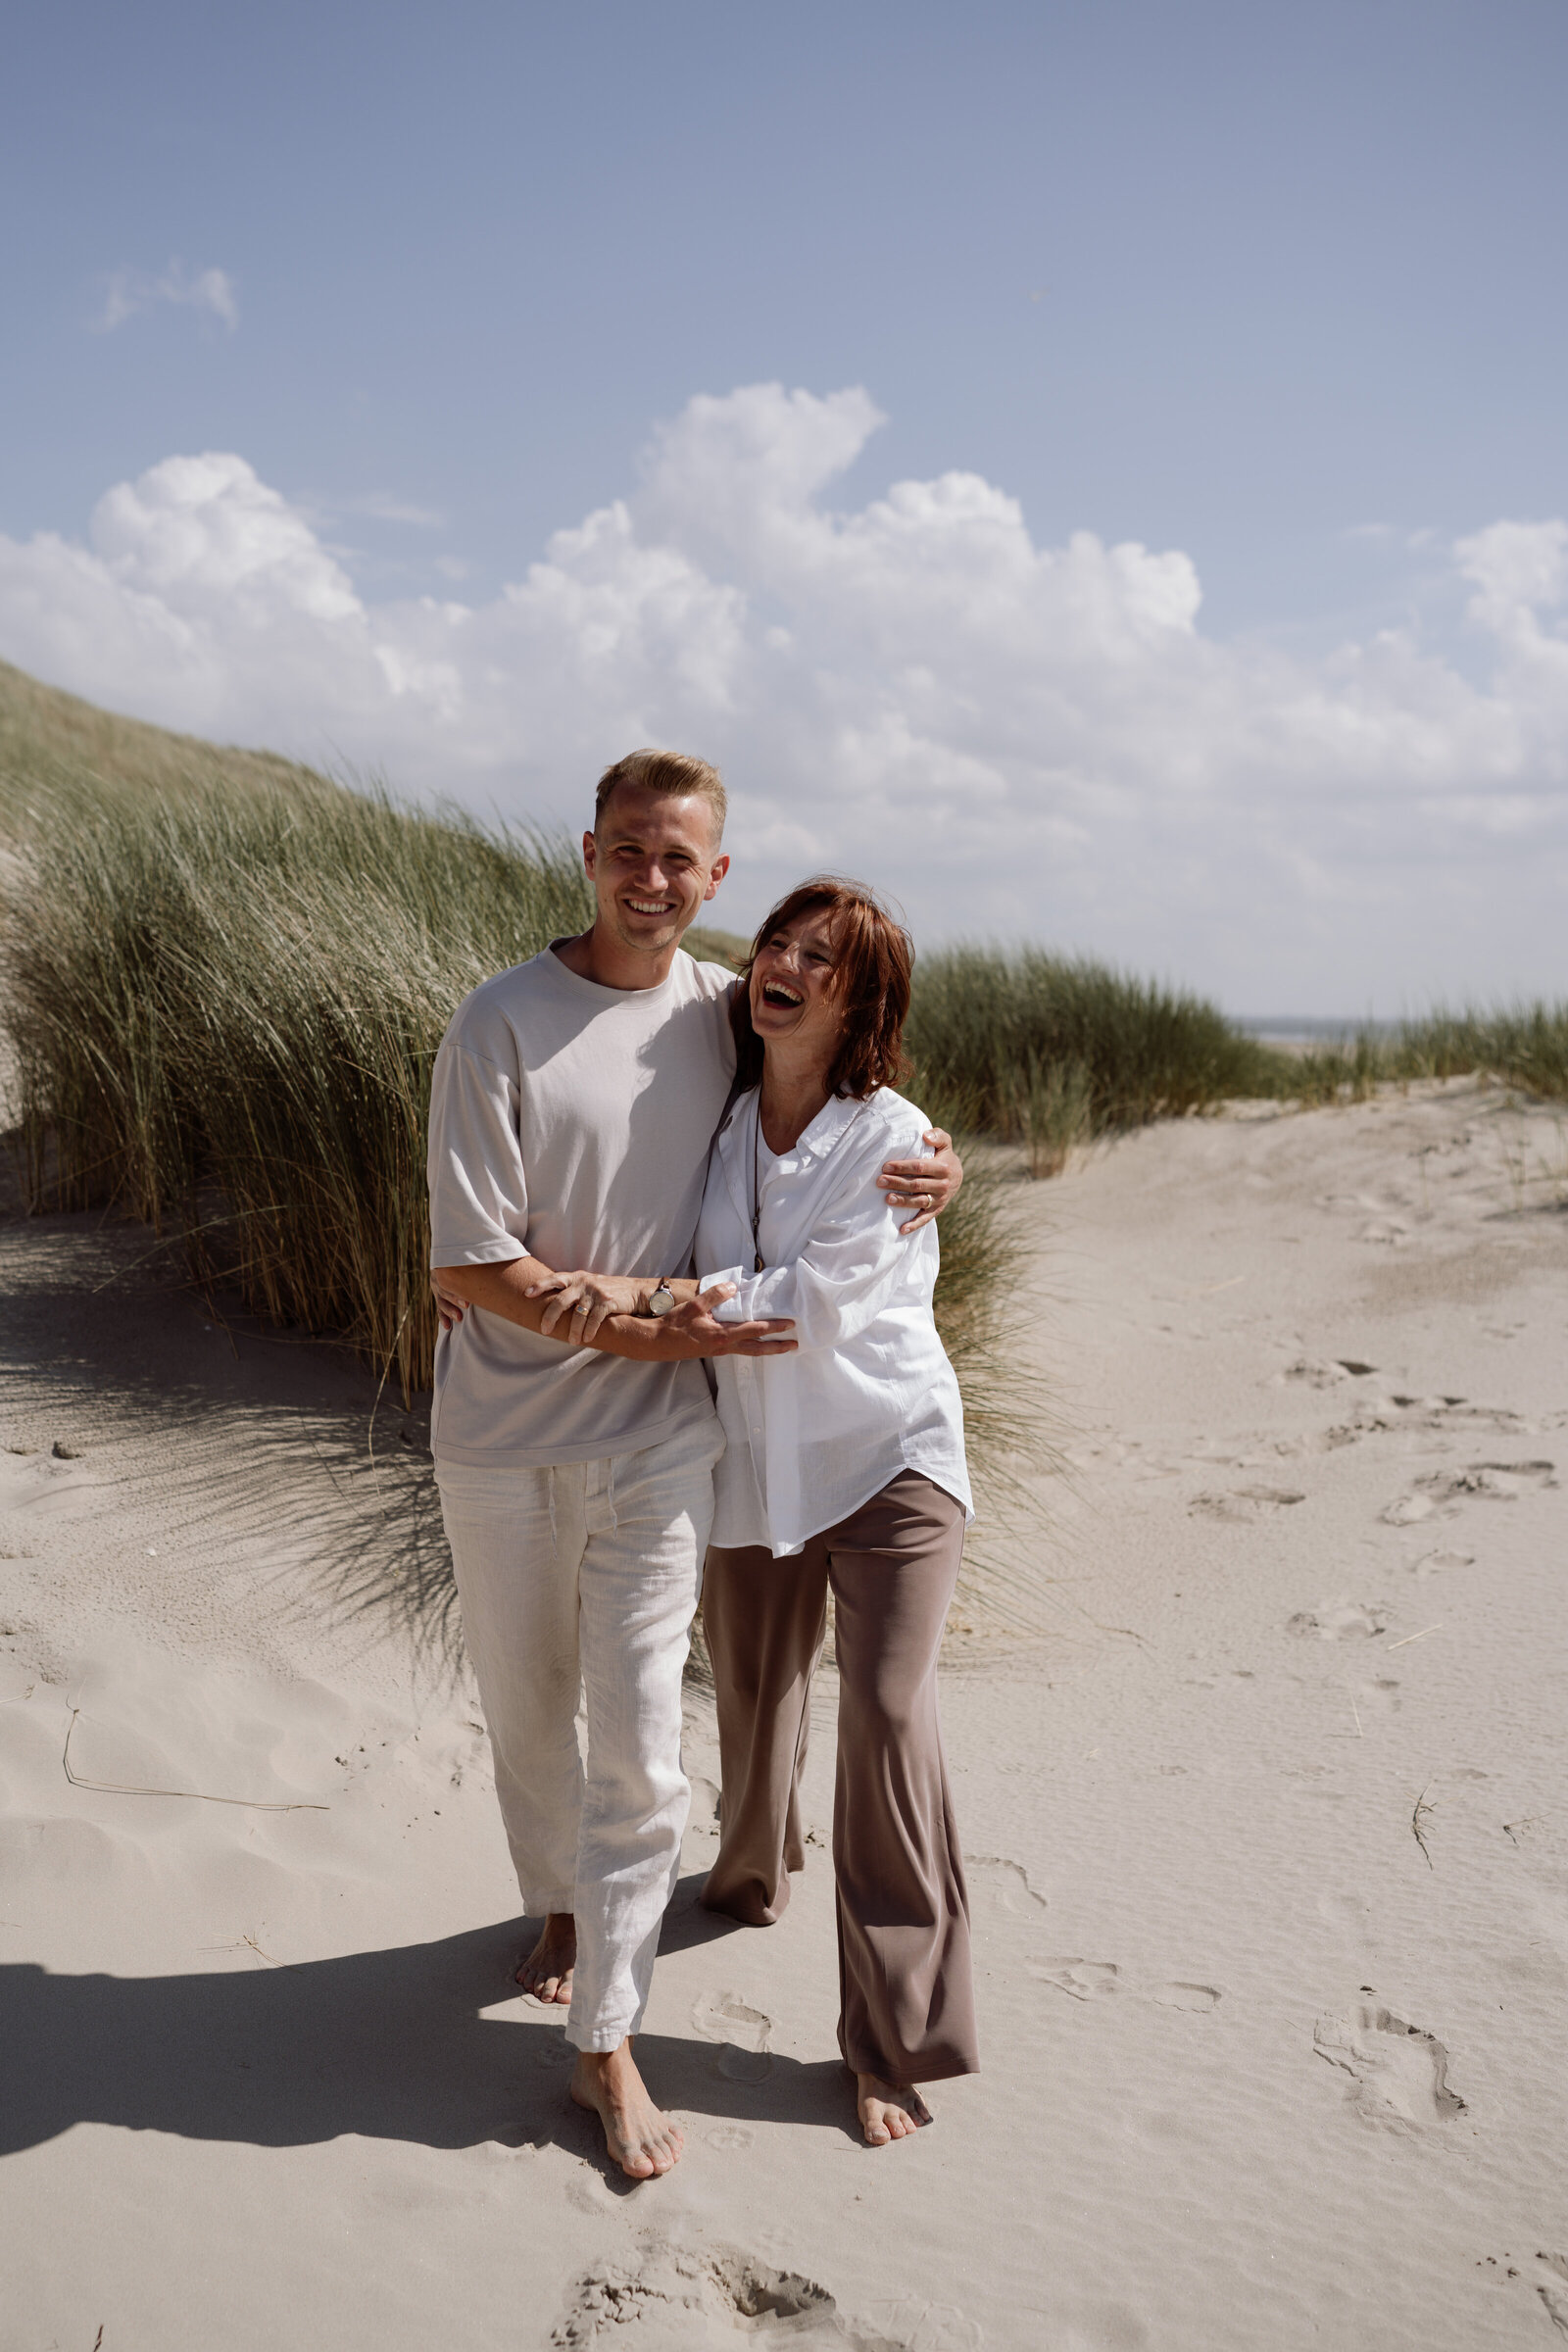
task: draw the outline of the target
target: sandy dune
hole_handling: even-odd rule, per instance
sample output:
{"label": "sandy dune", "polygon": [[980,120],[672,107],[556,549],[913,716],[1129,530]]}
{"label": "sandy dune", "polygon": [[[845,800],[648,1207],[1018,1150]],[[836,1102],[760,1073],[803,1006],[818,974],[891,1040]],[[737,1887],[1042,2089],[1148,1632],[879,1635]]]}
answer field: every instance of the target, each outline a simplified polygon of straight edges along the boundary
{"label": "sandy dune", "polygon": [[955,1664],[945,1699],[977,1923],[985,2075],[935,2089],[936,2129],[876,2155],[859,2147],[833,2042],[830,1688],[810,1766],[814,1859],[778,1930],[722,1932],[691,1903],[713,1839],[711,1711],[694,1690],[688,1730],[698,1802],[642,2053],[655,2088],[686,2117],[690,2153],[671,2180],[635,2188],[605,2174],[588,2121],[567,2107],[559,2022],[508,1992],[515,1905],[474,1711],[447,1619],[421,1426],[384,1399],[352,1364],[214,1317],[166,1282],[141,1234],[80,1217],[0,1223],[0,1977],[5,1992],[0,2342],[8,2352],[389,2352],[784,2342],[931,2352],[986,2345],[1056,2352],[1474,2352],[1568,2335],[1568,1611],[1567,1132],[1552,1113],[1462,1084],[1305,1117],[1258,1112],[1149,1131],[1016,1198],[1041,1359],[1059,1395],[1071,1471],[1042,1489],[1037,1549],[1048,1630],[1035,1646]]}

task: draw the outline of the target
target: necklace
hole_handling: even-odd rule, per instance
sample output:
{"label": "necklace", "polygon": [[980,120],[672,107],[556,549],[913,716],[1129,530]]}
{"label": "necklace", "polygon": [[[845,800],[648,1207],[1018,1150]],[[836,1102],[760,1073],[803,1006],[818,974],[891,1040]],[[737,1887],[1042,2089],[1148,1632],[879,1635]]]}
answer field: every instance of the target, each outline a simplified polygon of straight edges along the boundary
{"label": "necklace", "polygon": [[760,1273],[765,1270],[765,1262],[760,1247],[760,1086],[759,1086],[755,1110],[752,1149],[751,1225],[754,1244],[754,1271]]}

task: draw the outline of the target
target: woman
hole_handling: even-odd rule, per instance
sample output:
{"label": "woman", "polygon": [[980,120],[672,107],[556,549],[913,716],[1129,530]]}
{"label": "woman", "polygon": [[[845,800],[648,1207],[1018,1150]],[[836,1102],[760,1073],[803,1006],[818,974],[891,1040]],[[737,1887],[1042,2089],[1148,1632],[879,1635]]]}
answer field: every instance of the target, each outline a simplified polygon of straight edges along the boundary
{"label": "woman", "polygon": [[778,1919],[803,1857],[798,1789],[830,1590],[840,1692],[834,1838],[841,1991],[840,2041],[867,2142],[880,2147],[932,2120],[917,2085],[977,2067],[965,1886],[938,1724],[935,1668],[970,1511],[959,1395],[931,1314],[940,1247],[934,1229],[906,1240],[869,1182],[889,1152],[918,1153],[927,1119],[893,1090],[909,998],[910,943],[866,889],[825,878],[793,890],[762,925],[735,1000],[739,1095],[715,1140],[699,1229],[700,1290],[733,1285],[718,1319],[791,1318],[797,1350],[774,1361],[725,1356],[713,1364],[727,1448],[715,1472],[715,1516],[702,1607],[716,1688],[722,1765],[721,1844],[702,1900],[754,1926]]}

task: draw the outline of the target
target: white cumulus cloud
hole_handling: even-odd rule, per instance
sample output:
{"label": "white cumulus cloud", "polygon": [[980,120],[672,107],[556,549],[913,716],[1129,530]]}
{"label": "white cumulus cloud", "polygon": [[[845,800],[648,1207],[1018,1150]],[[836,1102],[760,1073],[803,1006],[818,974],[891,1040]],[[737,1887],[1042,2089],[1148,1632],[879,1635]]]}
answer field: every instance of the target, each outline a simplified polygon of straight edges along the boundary
{"label": "white cumulus cloud", "polygon": [[165,271],[153,274],[123,269],[111,275],[101,313],[95,323],[100,332],[110,333],[140,313],[165,304],[207,312],[231,331],[237,327],[239,315],[235,289],[230,274],[217,267],[191,271],[179,259],[172,260]]}
{"label": "white cumulus cloud", "polygon": [[0,654],[80,694],[183,728],[379,768],[397,787],[449,793],[483,808],[579,818],[597,768],[636,742],[677,744],[718,759],[732,787],[734,874],[714,911],[744,922],[808,866],[862,872],[903,901],[920,937],[1031,936],[1194,981],[1243,1009],[1395,1010],[1440,992],[1563,989],[1559,911],[1568,871],[1568,524],[1497,521],[1436,556],[1467,595],[1465,662],[1399,630],[1348,643],[1317,662],[1204,635],[1199,575],[1189,555],[1077,533],[1061,546],[1037,545],[1015,499],[970,472],[899,483],[854,511],[835,509],[832,489],[882,421],[863,390],[818,396],[766,384],[696,400],[653,435],[635,493],[554,534],[539,559],[495,598],[367,602],[308,518],[234,455],[171,459],[100,500],[86,541],[0,539]]}

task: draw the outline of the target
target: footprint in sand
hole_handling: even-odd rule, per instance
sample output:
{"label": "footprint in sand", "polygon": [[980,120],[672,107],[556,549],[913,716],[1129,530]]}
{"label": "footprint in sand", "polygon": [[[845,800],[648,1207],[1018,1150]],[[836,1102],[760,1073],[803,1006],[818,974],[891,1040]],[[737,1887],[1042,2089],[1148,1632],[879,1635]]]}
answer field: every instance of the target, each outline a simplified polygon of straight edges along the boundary
{"label": "footprint in sand", "polygon": [[1353,1685],[1352,1694],[1362,1717],[1397,1712],[1402,1703],[1398,1695],[1399,1684],[1396,1679],[1386,1677]]}
{"label": "footprint in sand", "polygon": [[1320,1390],[1343,1385],[1348,1380],[1364,1378],[1375,1374],[1377,1367],[1358,1359],[1317,1359],[1303,1356],[1298,1359],[1275,1377],[1277,1383],[1300,1383]]}
{"label": "footprint in sand", "polygon": [[1456,1505],[1467,1500],[1516,1501],[1522,1494],[1557,1486],[1554,1462],[1543,1459],[1529,1459],[1520,1461],[1474,1463],[1457,1472],[1436,1472],[1417,1481],[1413,1491],[1387,1506],[1381,1515],[1386,1524],[1411,1525],[1436,1515],[1450,1518]]}
{"label": "footprint in sand", "polygon": [[637,2269],[613,2260],[597,2264],[575,2279],[549,2342],[563,2352],[577,2352],[608,2339],[697,2347],[730,2341],[739,2334],[813,2342],[842,2340],[843,2330],[836,2326],[836,2300],[828,2290],[802,2275],[782,2272],[730,2246],[687,2247],[651,2247]]}
{"label": "footprint in sand", "polygon": [[1075,1999],[1084,2002],[1115,1995],[1123,1989],[1120,1972],[1115,1964],[1088,1961],[1077,1958],[1053,1960],[1032,1964],[1030,1973]]}
{"label": "footprint in sand", "polygon": [[1212,2013],[1222,1998],[1221,1988],[1207,1984],[1186,1981],[1169,1981],[1141,1985],[1131,1983],[1116,1964],[1073,1958],[1049,1960],[1031,1964],[1030,1974],[1083,2003],[1098,2001],[1126,1992],[1163,2007],[1200,2014]]}
{"label": "footprint in sand", "polygon": [[1452,1549],[1439,1549],[1424,1554],[1408,1564],[1408,1572],[1418,1578],[1423,1579],[1452,1570],[1475,1566],[1475,1556]]}
{"label": "footprint in sand", "polygon": [[1393,1526],[1414,1525],[1433,1517],[1437,1506],[1429,1494],[1417,1493],[1398,1497],[1387,1506],[1380,1515],[1383,1522]]}
{"label": "footprint in sand", "polygon": [[1302,1492],[1257,1485],[1221,1493],[1204,1491],[1189,1499],[1189,1515],[1235,1523],[1250,1523],[1269,1515],[1275,1510],[1299,1504],[1306,1498]]}
{"label": "footprint in sand", "polygon": [[1286,1630],[1294,1636],[1331,1641],[1377,1637],[1387,1629],[1390,1611],[1381,1606],[1338,1598],[1318,1604],[1313,1611],[1298,1611],[1287,1621]]}
{"label": "footprint in sand", "polygon": [[1048,1905],[1046,1897],[1035,1890],[1023,1866],[1009,1858],[990,1855],[966,1856],[966,1873],[970,1882],[971,1903],[976,1912],[999,1912],[1038,1925]]}
{"label": "footprint in sand", "polygon": [[738,1994],[729,1990],[700,1994],[692,2012],[692,2028],[704,2038],[720,2046],[716,2067],[728,2080],[754,2083],[766,2078],[772,2068],[767,2046],[773,2021],[764,2013],[748,2005]]}
{"label": "footprint in sand", "polygon": [[1222,1996],[1219,1988],[1200,1983],[1172,1982],[1150,1988],[1149,1996],[1156,2005],[1201,2014],[1211,2013],[1218,2005]]}
{"label": "footprint in sand", "polygon": [[1452,1482],[1450,1491],[1456,1494],[1472,1494],[1497,1500],[1512,1500],[1527,1493],[1556,1487],[1555,1464],[1543,1458],[1511,1462],[1485,1462],[1472,1465]]}
{"label": "footprint in sand", "polygon": [[733,2344],[738,2337],[864,2352],[978,2352],[983,2339],[979,2326],[956,2308],[913,2298],[881,2305],[858,2318],[844,2313],[830,2290],[803,2274],[784,2271],[732,2245],[655,2243],[626,2262],[601,2260],[574,2279],[549,2341],[560,2352],[585,2352],[593,2345],[642,2343],[695,2352]]}
{"label": "footprint in sand", "polygon": [[1382,2007],[1361,2003],[1339,2016],[1319,2018],[1314,2031],[1315,2053],[1351,2079],[1350,2101],[1369,2122],[1395,2128],[1423,2128],[1448,2121],[1465,2111],[1465,2102],[1446,2085],[1447,2050],[1435,2036]]}

